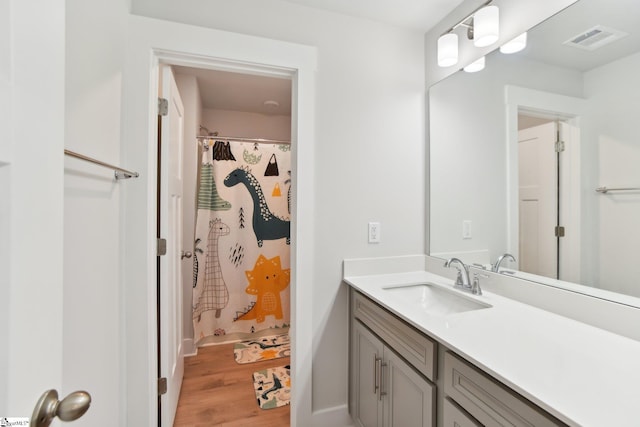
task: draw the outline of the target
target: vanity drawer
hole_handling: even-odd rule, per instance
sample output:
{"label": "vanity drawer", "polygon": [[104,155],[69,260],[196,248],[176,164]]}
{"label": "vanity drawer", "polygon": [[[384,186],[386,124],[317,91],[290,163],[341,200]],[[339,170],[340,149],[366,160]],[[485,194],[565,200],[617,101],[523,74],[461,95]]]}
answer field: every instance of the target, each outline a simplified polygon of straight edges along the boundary
{"label": "vanity drawer", "polygon": [[445,398],[443,405],[443,427],[483,427],[479,423],[460,408],[452,401],[448,398]]}
{"label": "vanity drawer", "polygon": [[437,359],[436,342],[427,337],[422,333],[358,292],[352,290],[351,307],[353,316],[359,320],[391,347],[417,370],[430,380],[435,381],[437,370],[436,366]]}
{"label": "vanity drawer", "polygon": [[450,397],[483,425],[488,427],[499,426],[533,427],[562,426],[566,425],[524,398],[467,362],[450,352],[446,352],[444,359],[444,390],[446,395]]}

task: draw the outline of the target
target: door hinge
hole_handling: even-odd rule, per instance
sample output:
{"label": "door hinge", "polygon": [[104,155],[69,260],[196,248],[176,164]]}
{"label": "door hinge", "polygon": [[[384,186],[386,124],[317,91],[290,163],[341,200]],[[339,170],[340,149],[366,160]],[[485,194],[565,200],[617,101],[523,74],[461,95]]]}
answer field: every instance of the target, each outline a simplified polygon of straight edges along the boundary
{"label": "door hinge", "polygon": [[157,383],[158,391],[158,396],[163,395],[167,393],[167,378],[165,377],[160,377],[162,378],[158,378],[158,385]]}
{"label": "door hinge", "polygon": [[164,98],[158,98],[158,115],[162,116],[166,116],[168,113],[168,100]]}
{"label": "door hinge", "polygon": [[555,151],[558,153],[564,152],[565,150],[565,142],[560,140],[555,143]]}
{"label": "door hinge", "polygon": [[158,238],[157,241],[157,256],[162,256],[166,255],[167,251],[167,240],[162,238]]}
{"label": "door hinge", "polygon": [[558,237],[564,237],[565,235],[565,227],[561,226],[556,226],[555,229],[555,236]]}

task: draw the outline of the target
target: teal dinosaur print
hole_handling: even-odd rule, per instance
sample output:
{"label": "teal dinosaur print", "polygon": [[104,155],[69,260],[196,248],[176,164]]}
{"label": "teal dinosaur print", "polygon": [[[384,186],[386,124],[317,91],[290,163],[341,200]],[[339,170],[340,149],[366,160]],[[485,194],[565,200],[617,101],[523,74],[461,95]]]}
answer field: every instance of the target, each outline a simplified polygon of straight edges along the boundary
{"label": "teal dinosaur print", "polygon": [[202,164],[200,176],[200,186],[198,194],[198,209],[206,209],[214,211],[222,211],[231,209],[231,203],[221,198],[218,193],[213,174],[213,166],[210,164]]}
{"label": "teal dinosaur print", "polygon": [[225,186],[230,187],[234,186],[240,183],[244,184],[252,197],[254,207],[252,220],[254,232],[257,240],[258,246],[262,248],[264,240],[274,240],[286,238],[286,244],[290,244],[290,221],[276,216],[270,211],[260,185],[256,177],[247,169],[238,168],[233,171],[225,178],[224,182]]}

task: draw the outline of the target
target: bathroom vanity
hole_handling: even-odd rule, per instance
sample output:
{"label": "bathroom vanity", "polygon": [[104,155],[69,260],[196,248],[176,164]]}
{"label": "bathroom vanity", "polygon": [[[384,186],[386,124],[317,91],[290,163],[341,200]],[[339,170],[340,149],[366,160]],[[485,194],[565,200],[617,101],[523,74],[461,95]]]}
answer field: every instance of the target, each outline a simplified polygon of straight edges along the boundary
{"label": "bathroom vanity", "polygon": [[346,267],[344,280],[350,287],[350,411],[356,426],[588,426],[633,425],[638,422],[635,384],[639,381],[640,342],[504,297],[485,289],[480,297],[456,290],[451,279],[425,271],[403,271],[364,273]]}
{"label": "bathroom vanity", "polygon": [[[532,13],[551,6],[538,2],[527,12],[528,2],[496,1],[513,37],[528,31],[527,48],[518,53],[480,52],[461,33],[460,56],[468,61],[454,67],[430,69],[429,64],[436,64],[436,41],[481,2],[466,1],[426,35],[428,96],[429,200],[427,255],[345,261],[343,278],[350,294],[350,412],[356,426],[640,426],[640,298],[638,253],[640,249],[638,165],[640,150],[636,119],[640,111],[629,91],[634,88],[640,61],[639,2],[629,1],[580,0],[554,3],[555,15],[531,29]],[[454,289],[455,271],[446,267],[457,257],[478,277],[481,296]],[[486,54],[486,69],[467,74],[459,68]],[[608,38],[597,53],[578,44],[593,36]],[[466,286],[476,282],[463,274]],[[539,164],[542,153],[551,160]],[[543,144],[542,131],[550,131]]]}

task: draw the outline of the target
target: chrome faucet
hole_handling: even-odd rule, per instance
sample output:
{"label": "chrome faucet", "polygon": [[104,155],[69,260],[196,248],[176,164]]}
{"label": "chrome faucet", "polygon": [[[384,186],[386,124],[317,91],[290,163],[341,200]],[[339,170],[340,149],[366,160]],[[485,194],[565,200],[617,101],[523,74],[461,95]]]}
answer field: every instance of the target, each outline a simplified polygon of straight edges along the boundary
{"label": "chrome faucet", "polygon": [[516,260],[513,255],[509,254],[510,253],[506,253],[502,255],[501,255],[492,266],[491,271],[494,272],[498,273],[499,271],[500,266],[502,262],[505,258],[510,258],[512,262],[516,262]]}
{"label": "chrome faucet", "polygon": [[456,280],[454,287],[457,287],[467,291],[471,291],[472,287],[470,283],[469,274],[469,270],[468,266],[463,263],[460,259],[454,257],[447,260],[444,265],[445,267],[449,268],[455,263],[459,264],[462,267],[456,266],[458,272]]}

